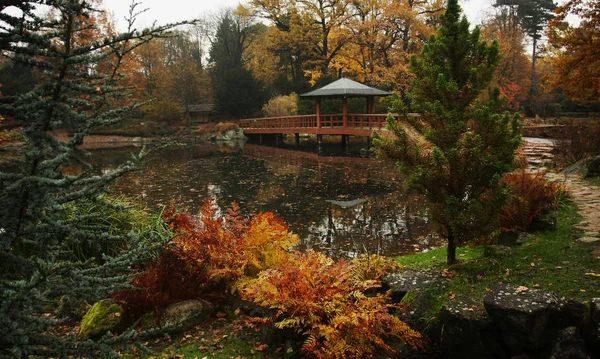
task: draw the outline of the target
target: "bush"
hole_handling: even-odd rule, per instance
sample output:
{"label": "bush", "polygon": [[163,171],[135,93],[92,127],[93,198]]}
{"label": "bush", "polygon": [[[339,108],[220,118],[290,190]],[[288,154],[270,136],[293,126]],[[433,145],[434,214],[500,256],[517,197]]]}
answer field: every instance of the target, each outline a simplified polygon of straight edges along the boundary
{"label": "bush", "polygon": [[384,342],[385,338],[396,337],[415,348],[422,347],[422,336],[396,317],[390,314],[390,309],[399,307],[385,303],[389,296],[380,294],[372,297],[366,296],[365,291],[378,287],[378,281],[372,280],[364,281],[355,277],[356,269],[355,265],[343,260],[336,263],[322,254],[311,251],[305,254],[294,253],[274,269],[262,271],[257,278],[246,281],[241,287],[242,299],[251,300],[264,307],[273,309],[277,312],[270,319],[278,329],[291,328],[306,337],[301,350],[309,358],[360,358],[369,357],[381,352],[396,355],[396,351]]}
{"label": "bush", "polygon": [[227,122],[223,123],[224,122],[220,122],[216,125],[215,129],[216,133],[221,133],[230,130],[234,129],[238,129],[240,127],[236,124],[231,122]]}
{"label": "bush", "polygon": [[267,117],[272,117],[293,116],[298,114],[298,100],[299,98],[297,94],[293,93],[287,96],[280,95],[273,98],[266,104],[262,108],[263,115]]}
{"label": "bush", "polygon": [[543,173],[528,173],[522,169],[504,176],[503,181],[507,186],[512,196],[504,205],[500,211],[501,231],[512,231],[527,230],[536,216],[544,211],[555,209],[570,196],[569,192],[564,185],[545,181]]}
{"label": "bush", "polygon": [[298,242],[298,237],[288,231],[288,227],[271,213],[261,213],[248,220],[238,214],[239,207],[235,203],[222,215],[214,201],[206,201],[203,206],[200,217],[193,216],[188,213],[177,213],[172,209],[164,212],[164,218],[175,235],[169,246],[165,248],[156,262],[148,265],[145,272],[136,277],[132,284],[140,289],[123,291],[116,297],[136,316],[152,310],[158,313],[167,306],[178,301],[195,298],[201,296],[220,295],[226,291],[236,292],[238,279],[248,276],[256,276],[261,270],[274,267],[288,255],[288,250]]}
{"label": "bush", "polygon": [[583,120],[575,120],[571,119],[566,123],[561,132],[564,136],[557,141],[555,148],[558,160],[566,165],[587,157],[596,155],[600,153],[600,122],[596,120],[589,121]]}

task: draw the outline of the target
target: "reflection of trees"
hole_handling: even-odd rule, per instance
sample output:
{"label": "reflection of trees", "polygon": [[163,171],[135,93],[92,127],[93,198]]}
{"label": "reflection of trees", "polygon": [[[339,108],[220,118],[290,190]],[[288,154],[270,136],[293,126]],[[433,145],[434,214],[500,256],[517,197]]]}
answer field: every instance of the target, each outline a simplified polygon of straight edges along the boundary
{"label": "reflection of trees", "polygon": [[335,256],[345,253],[350,256],[366,252],[370,253],[397,254],[412,252],[430,247],[436,240],[431,237],[433,227],[426,214],[426,209],[419,197],[415,196],[405,196],[398,193],[388,195],[359,204],[345,210],[332,203],[327,209],[327,216],[309,227],[307,239],[303,242],[305,248],[313,248]]}
{"label": "reflection of trees", "polygon": [[[216,197],[219,205],[226,208],[233,200],[238,203],[243,213],[248,214],[267,211],[274,212],[281,216],[302,239],[301,247],[319,249],[335,256],[341,253],[360,253],[365,252],[395,254],[411,251],[426,244],[424,240],[417,239],[429,236],[432,227],[421,214],[426,213],[422,198],[400,192],[396,180],[389,175],[396,174],[392,166],[378,161],[359,158],[325,158],[295,151],[277,152],[266,146],[264,152],[276,154],[265,155],[254,151],[232,152],[222,152],[216,146],[198,145],[194,146],[167,148],[150,156],[142,171],[131,174],[117,184],[116,189],[126,194],[136,196],[144,192],[147,204],[173,204],[179,208],[197,212],[206,198]],[[111,151],[110,156],[131,156],[131,151],[120,154]],[[347,205],[346,209],[328,201]],[[110,157],[103,153],[101,160]]]}

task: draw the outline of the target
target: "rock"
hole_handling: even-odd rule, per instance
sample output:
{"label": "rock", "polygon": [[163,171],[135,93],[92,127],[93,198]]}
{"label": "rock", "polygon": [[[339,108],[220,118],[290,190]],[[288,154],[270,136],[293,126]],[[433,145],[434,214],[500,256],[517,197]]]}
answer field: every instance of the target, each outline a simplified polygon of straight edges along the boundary
{"label": "rock", "polygon": [[557,218],[555,213],[540,213],[535,217],[530,226],[530,230],[535,231],[556,231]]}
{"label": "rock", "polygon": [[176,303],[166,308],[162,314],[161,323],[164,326],[174,326],[185,330],[191,328],[200,323],[210,318],[214,310],[214,308],[212,304],[206,301],[200,300],[189,300],[177,303]]}
{"label": "rock", "polygon": [[244,134],[243,129],[239,128],[233,128],[235,129],[230,129],[223,132],[219,134],[214,138],[218,142],[239,141],[243,141],[247,140],[247,138]]}
{"label": "rock", "polygon": [[526,232],[513,231],[508,232],[501,232],[498,239],[498,244],[500,245],[507,246],[511,247],[512,246],[520,245],[526,241],[532,235]]}
{"label": "rock", "polygon": [[500,284],[487,293],[484,299],[484,305],[491,319],[498,325],[504,341],[512,355],[517,355],[541,350],[549,347],[560,329],[571,326],[581,326],[583,322],[583,316],[586,310],[583,304],[575,302],[566,302],[559,299],[554,294],[539,290]]}
{"label": "rock", "polygon": [[600,176],[600,156],[596,156],[596,157],[587,163],[587,172],[585,177],[596,177]]}
{"label": "rock", "polygon": [[576,327],[569,327],[559,330],[558,337],[550,355],[550,359],[587,359],[586,348],[585,342]]}
{"label": "rock", "polygon": [[81,320],[86,313],[87,309],[89,305],[85,300],[81,299],[76,299],[69,295],[63,295],[60,299],[57,307],[54,311],[55,315],[60,318],[68,318],[76,320]]}
{"label": "rock", "polygon": [[80,326],[79,336],[85,338],[103,335],[108,332],[114,332],[118,330],[122,322],[124,309],[119,305],[110,299],[105,299],[95,303],[85,315],[82,320]]}
{"label": "rock", "polygon": [[501,258],[509,256],[512,254],[512,250],[510,247],[502,245],[489,245],[484,247],[484,254],[483,252],[484,257],[495,258]]}
{"label": "rock", "polygon": [[438,272],[426,269],[407,269],[397,272],[388,274],[382,278],[384,288],[391,290],[391,299],[395,302],[400,302],[405,295],[410,291],[419,291],[441,285],[442,283],[442,277]]}
{"label": "rock", "polygon": [[574,174],[581,173],[586,169],[588,160],[587,159],[583,159],[578,161],[569,167],[560,172],[562,173],[560,174]]}
{"label": "rock", "polygon": [[507,357],[507,352],[500,341],[501,337],[499,330],[491,320],[482,305],[474,302],[470,299],[457,297],[447,306],[442,309],[439,316],[439,320],[441,327],[438,346],[443,358],[500,358]]}
{"label": "rock", "polygon": [[133,141],[131,142],[140,143],[144,141],[143,137],[135,137],[131,140]]}

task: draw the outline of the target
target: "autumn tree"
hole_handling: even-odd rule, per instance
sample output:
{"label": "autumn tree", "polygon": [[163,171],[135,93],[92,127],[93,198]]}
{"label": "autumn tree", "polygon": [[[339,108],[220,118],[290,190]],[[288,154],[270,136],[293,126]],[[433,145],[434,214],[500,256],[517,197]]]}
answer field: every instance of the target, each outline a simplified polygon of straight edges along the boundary
{"label": "autumn tree", "polygon": [[264,97],[261,84],[256,79],[246,66],[245,50],[253,40],[257,25],[252,23],[249,17],[242,14],[235,14],[231,11],[226,11],[217,19],[216,31],[209,50],[211,66],[209,71],[212,83],[213,97],[218,111],[240,117],[247,116],[260,110],[264,101]]}
{"label": "autumn tree", "polygon": [[[471,31],[466,17],[460,17],[461,9],[456,0],[450,0],[445,14],[440,17],[441,27],[437,35],[432,35],[424,47],[420,58],[414,56],[411,61],[411,68],[416,78],[413,88],[409,94],[413,109],[420,113],[419,117],[404,116],[402,121],[388,120],[388,128],[393,135],[375,134],[375,144],[379,154],[397,161],[400,167],[411,176],[411,184],[428,198],[432,219],[442,226],[442,234],[448,242],[447,257],[448,265],[456,262],[456,246],[485,234],[489,234],[498,224],[498,210],[506,197],[505,191],[499,183],[502,174],[512,169],[514,154],[520,142],[519,126],[516,118],[496,113],[499,103],[497,90],[489,101],[482,103],[477,100],[491,80],[500,56],[497,43],[488,44],[481,41],[479,26]],[[397,99],[391,111],[406,113],[401,100]]]}
{"label": "autumn tree", "polygon": [[[114,234],[110,223],[102,214],[117,208],[103,196],[110,182],[136,165],[130,163],[109,174],[97,175],[86,160],[88,154],[80,148],[91,126],[113,124],[122,119],[123,114],[139,105],[134,103],[125,108],[110,108],[113,99],[119,99],[126,93],[120,81],[125,74],[120,72],[121,60],[137,46],[163,34],[168,26],[136,32],[132,27],[134,18],[130,18],[129,31],[123,34],[106,35],[96,23],[88,20],[98,13],[95,3],[79,0],[35,1],[8,1],[0,2],[0,51],[14,62],[43,73],[39,86],[17,96],[0,96],[0,116],[11,117],[23,126],[24,144],[19,158],[11,169],[0,171],[0,264],[0,357],[22,358],[37,357],[117,357],[115,344],[135,338],[138,334],[132,329],[119,336],[107,335],[97,341],[81,339],[74,335],[59,334],[53,329],[62,322],[50,313],[60,299],[96,301],[122,288],[131,280],[132,268],[148,257],[151,239],[133,231],[126,236]],[[66,129],[74,135],[65,142],[53,136],[53,130]],[[74,164],[84,169],[77,173],[68,173],[65,168]],[[112,65],[98,66],[101,61],[115,60]]]}
{"label": "autumn tree", "polygon": [[[566,95],[580,101],[600,101],[600,3],[596,1],[571,0],[558,7],[556,11],[556,17],[551,22],[548,30],[549,42],[556,52],[556,56],[551,60],[554,66],[555,73],[550,78],[551,85],[556,88],[560,87]],[[571,25],[565,18],[570,14],[578,16],[581,20],[578,26]]]}
{"label": "autumn tree", "polygon": [[436,16],[442,12],[443,8],[436,2],[417,2],[409,1],[355,1],[350,5],[349,10],[353,15],[349,22],[348,28],[352,35],[348,43],[333,62],[335,67],[343,69],[353,77],[375,86],[406,92],[412,83],[412,78],[408,68],[410,56],[419,52],[423,43],[434,30],[426,24],[429,16]]}
{"label": "autumn tree", "polygon": [[485,22],[482,28],[482,37],[489,41],[497,40],[499,44],[502,55],[489,88],[490,92],[496,87],[500,88],[501,94],[506,98],[505,105],[508,109],[515,111],[519,110],[526,101],[531,83],[531,62],[523,46],[525,34],[516,14],[516,7],[503,6],[498,8],[496,13]]}

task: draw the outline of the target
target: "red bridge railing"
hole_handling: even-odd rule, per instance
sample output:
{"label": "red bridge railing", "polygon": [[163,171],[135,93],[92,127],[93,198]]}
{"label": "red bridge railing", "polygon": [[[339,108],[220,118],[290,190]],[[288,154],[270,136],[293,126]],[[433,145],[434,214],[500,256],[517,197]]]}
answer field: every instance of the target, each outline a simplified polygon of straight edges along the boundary
{"label": "red bridge railing", "polygon": [[240,125],[246,134],[298,133],[328,134],[343,135],[353,135],[370,136],[373,130],[380,130],[385,128],[386,124],[387,114],[347,114],[345,126],[344,125],[344,114],[321,114],[318,120],[316,115],[293,116],[249,119],[240,120]]}

